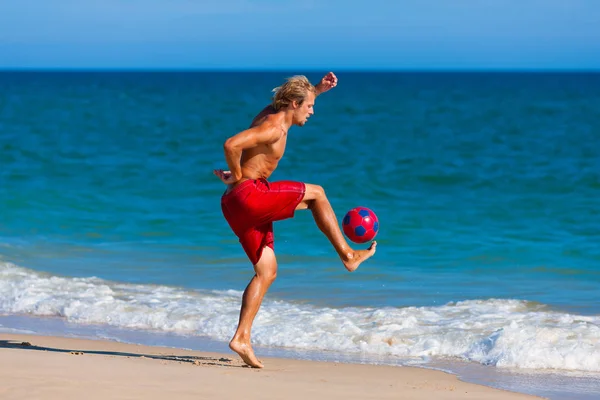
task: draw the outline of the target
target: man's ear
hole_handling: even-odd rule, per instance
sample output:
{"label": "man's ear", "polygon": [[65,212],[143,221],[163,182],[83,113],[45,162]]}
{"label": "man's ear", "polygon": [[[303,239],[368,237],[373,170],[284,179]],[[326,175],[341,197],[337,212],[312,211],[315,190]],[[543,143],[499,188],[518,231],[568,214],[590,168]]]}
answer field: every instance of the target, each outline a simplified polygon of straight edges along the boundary
{"label": "man's ear", "polygon": [[291,104],[292,108],[295,109],[299,108],[299,103],[295,100],[293,100]]}

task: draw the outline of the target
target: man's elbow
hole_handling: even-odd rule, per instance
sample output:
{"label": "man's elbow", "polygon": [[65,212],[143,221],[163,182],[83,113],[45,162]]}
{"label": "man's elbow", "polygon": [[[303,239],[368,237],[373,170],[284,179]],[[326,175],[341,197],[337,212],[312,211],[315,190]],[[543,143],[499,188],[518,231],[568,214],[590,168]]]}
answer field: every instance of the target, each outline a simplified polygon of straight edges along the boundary
{"label": "man's elbow", "polygon": [[236,145],[235,140],[234,140],[231,138],[226,140],[223,146],[225,153],[233,154],[234,153],[239,152],[238,146]]}

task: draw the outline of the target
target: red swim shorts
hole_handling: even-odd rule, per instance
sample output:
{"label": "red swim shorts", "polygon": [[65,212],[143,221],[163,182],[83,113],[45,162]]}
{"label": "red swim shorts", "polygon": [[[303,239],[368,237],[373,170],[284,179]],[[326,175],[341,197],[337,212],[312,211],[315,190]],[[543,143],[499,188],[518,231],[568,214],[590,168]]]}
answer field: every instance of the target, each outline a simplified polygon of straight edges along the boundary
{"label": "red swim shorts", "polygon": [[245,180],[228,193],[224,194],[221,199],[221,207],[225,218],[238,238],[243,248],[253,265],[257,264],[262,254],[263,249],[266,245],[274,249],[273,222],[293,217],[296,208],[303,199],[305,194],[305,184],[301,182],[289,181],[279,181],[271,183],[264,179]]}

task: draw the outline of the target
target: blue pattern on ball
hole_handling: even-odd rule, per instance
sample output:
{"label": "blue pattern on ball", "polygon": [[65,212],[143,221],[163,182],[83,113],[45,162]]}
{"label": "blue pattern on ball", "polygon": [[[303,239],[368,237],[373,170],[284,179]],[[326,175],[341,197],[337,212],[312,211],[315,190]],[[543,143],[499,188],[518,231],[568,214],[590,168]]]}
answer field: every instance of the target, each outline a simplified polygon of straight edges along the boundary
{"label": "blue pattern on ball", "polygon": [[350,215],[346,215],[343,220],[343,225],[348,225],[350,221]]}
{"label": "blue pattern on ball", "polygon": [[361,215],[363,218],[371,216],[370,215],[370,214],[368,210],[363,210],[365,209],[358,211],[359,215]]}
{"label": "blue pattern on ball", "polygon": [[355,234],[358,236],[362,236],[366,233],[366,229],[362,226],[359,226],[355,228]]}
{"label": "blue pattern on ball", "polygon": [[378,222],[374,222],[373,229],[374,232],[376,233],[378,230]]}

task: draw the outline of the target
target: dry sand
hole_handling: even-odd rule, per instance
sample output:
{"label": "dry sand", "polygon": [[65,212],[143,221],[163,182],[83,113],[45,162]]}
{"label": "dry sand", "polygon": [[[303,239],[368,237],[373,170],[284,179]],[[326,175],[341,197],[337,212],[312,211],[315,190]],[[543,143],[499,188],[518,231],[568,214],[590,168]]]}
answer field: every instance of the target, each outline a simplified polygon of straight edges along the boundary
{"label": "dry sand", "polygon": [[124,344],[115,342],[13,334],[0,334],[0,400],[129,399],[160,400],[205,399],[306,399],[310,400],[325,399],[474,399],[481,400],[504,399],[535,399],[536,397],[504,391],[459,381],[455,376],[441,372],[418,368],[363,365],[304,361],[288,359],[262,358],[266,368],[261,370],[244,367],[236,354],[219,354],[185,350]]}

